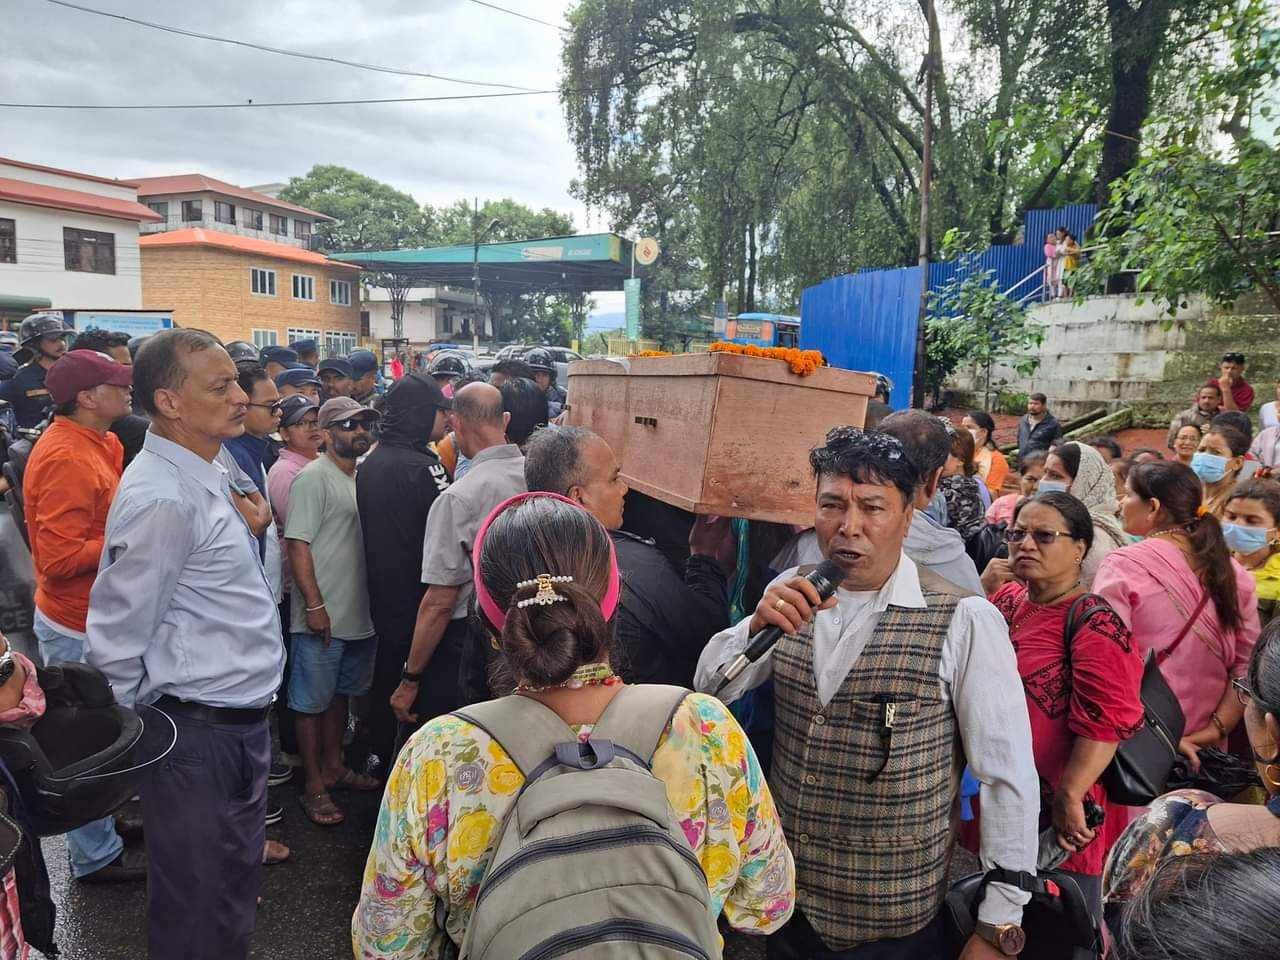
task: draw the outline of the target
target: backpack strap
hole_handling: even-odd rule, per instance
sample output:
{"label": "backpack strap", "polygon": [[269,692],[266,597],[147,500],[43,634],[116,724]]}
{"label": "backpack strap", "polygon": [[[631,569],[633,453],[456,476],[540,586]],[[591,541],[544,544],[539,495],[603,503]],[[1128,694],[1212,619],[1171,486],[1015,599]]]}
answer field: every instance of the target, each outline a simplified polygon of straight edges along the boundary
{"label": "backpack strap", "polygon": [[638,758],[647,766],[651,766],[652,758],[660,740],[669,726],[674,715],[691,691],[681,687],[653,684],[623,686],[610,703],[591,733],[591,740],[608,740]]}
{"label": "backpack strap", "polygon": [[577,742],[577,735],[554,711],[533,699],[517,695],[469,705],[463,710],[453,711],[453,715],[482,729],[501,746],[526,778],[554,753],[557,744]]}

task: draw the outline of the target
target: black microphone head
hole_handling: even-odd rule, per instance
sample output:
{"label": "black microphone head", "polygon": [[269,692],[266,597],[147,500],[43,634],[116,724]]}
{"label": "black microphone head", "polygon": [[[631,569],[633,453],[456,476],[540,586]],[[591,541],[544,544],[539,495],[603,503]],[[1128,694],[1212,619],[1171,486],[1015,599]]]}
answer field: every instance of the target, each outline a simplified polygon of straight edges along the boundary
{"label": "black microphone head", "polygon": [[831,560],[824,560],[807,578],[817,590],[821,599],[825,600],[832,596],[845,577],[843,567]]}

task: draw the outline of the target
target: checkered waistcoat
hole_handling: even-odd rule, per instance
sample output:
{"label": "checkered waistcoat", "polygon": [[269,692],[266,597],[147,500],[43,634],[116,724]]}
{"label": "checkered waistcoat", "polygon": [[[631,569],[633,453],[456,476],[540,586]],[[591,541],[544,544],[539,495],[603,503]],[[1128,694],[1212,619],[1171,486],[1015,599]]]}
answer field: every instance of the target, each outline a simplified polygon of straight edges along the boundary
{"label": "checkered waistcoat", "polygon": [[[938,914],[945,894],[955,800],[963,763],[953,708],[941,698],[939,675],[941,652],[958,600],[967,593],[923,569],[919,570],[926,608],[887,607],[867,646],[830,703],[823,707],[815,691],[811,635],[783,637],[773,651],[776,686],[776,745],[771,781],[796,865],[799,907],[831,950],[847,950],[863,943],[913,934]],[[886,701],[894,704],[893,730],[887,758],[882,732]]]}

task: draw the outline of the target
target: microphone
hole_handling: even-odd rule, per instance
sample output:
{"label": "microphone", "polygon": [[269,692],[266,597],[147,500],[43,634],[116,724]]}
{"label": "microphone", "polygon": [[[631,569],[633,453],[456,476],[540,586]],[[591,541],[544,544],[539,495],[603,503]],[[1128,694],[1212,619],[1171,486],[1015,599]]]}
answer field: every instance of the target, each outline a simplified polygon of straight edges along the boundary
{"label": "microphone", "polygon": [[[717,695],[749,666],[767,654],[783,635],[783,628],[771,625],[762,630],[753,637],[744,651],[716,674],[713,695]],[[815,587],[822,603],[833,595],[844,578],[844,570],[831,560],[826,560],[804,578]]]}

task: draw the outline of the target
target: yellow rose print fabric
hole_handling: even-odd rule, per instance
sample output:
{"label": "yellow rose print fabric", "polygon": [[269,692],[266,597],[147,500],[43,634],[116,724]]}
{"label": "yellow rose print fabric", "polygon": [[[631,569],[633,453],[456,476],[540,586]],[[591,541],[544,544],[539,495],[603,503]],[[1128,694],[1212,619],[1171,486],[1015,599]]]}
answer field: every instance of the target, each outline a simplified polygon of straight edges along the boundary
{"label": "yellow rose print fabric", "polygon": [[[505,751],[482,730],[455,717],[443,716],[426,723],[405,745],[388,781],[352,927],[354,955],[365,960],[413,960],[436,955],[443,941],[434,919],[438,898],[447,901],[447,935],[457,945],[462,941],[479,885],[497,845],[499,831],[524,779]],[[738,930],[764,934],[776,930],[791,916],[794,900],[794,866],[772,798],[755,755],[736,720],[716,698],[693,693],[677,711],[653,758],[653,774],[663,781],[674,813],[707,876],[713,909]],[[591,734],[590,725],[574,728],[581,739]]]}

